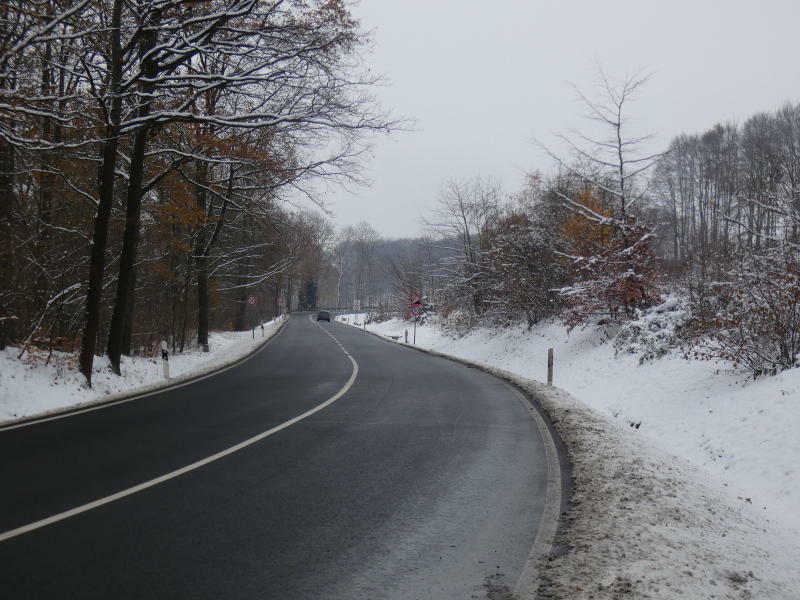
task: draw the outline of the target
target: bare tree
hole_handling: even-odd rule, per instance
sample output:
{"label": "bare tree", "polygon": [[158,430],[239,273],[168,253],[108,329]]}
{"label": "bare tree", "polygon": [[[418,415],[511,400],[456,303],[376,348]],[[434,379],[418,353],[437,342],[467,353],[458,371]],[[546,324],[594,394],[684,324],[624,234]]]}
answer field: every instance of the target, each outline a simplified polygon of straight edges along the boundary
{"label": "bare tree", "polygon": [[563,141],[572,153],[573,161],[565,160],[541,142],[536,143],[565,170],[574,174],[616,198],[614,209],[616,217],[625,218],[632,206],[644,197],[648,186],[642,184],[646,172],[654,166],[662,153],[643,153],[643,148],[653,137],[649,135],[639,136],[629,133],[630,125],[629,106],[650,77],[638,73],[618,81],[611,80],[598,65],[598,100],[593,99],[575,86],[572,88],[585,107],[587,120],[599,126],[598,136],[575,131],[570,135],[560,134],[556,136]]}
{"label": "bare tree", "polygon": [[286,214],[277,209],[289,190],[321,205],[313,180],[360,181],[358,169],[368,147],[368,133],[386,131],[396,123],[379,109],[369,91],[377,78],[358,64],[367,40],[343,0],[249,0],[192,2],[177,0],[7,1],[0,10],[0,229],[13,241],[0,250],[4,264],[21,263],[25,269],[0,275],[0,346],[10,338],[37,340],[43,330],[68,345],[81,338],[80,368],[90,385],[97,345],[105,338],[112,369],[119,372],[121,354],[132,351],[136,290],[170,306],[170,319],[146,319],[168,329],[181,346],[196,317],[198,340],[204,346],[220,300],[269,283],[278,303],[278,278],[292,285],[287,273],[297,255],[284,238]]}
{"label": "bare tree", "polygon": [[427,235],[452,253],[452,260],[448,270],[448,286],[453,289],[457,296],[465,294],[470,298],[472,310],[479,315],[484,309],[482,272],[483,264],[483,246],[481,234],[488,218],[496,212],[500,198],[500,185],[492,181],[478,177],[470,182],[450,181],[442,187],[437,205],[432,216],[424,221]]}
{"label": "bare tree", "polygon": [[[559,135],[573,153],[574,161],[566,161],[540,143],[540,147],[566,171],[578,178],[582,185],[571,193],[555,192],[574,213],[595,231],[589,237],[595,237],[598,243],[588,251],[565,253],[565,258],[571,261],[578,281],[560,290],[571,310],[567,319],[571,326],[584,322],[604,306],[613,320],[621,314],[631,317],[634,309],[650,306],[660,298],[654,284],[654,254],[651,247],[652,229],[639,223],[632,208],[645,197],[647,187],[643,182],[644,174],[655,165],[660,155],[643,153],[640,148],[650,137],[629,135],[628,106],[648,78],[637,74],[615,83],[598,67],[599,100],[595,101],[576,88],[576,93],[586,107],[589,120],[600,125],[599,137],[576,132],[571,136]],[[581,239],[586,233],[581,226],[573,229],[581,234],[573,237],[573,243],[584,246]],[[604,229],[613,232],[608,237],[603,234]]]}
{"label": "bare tree", "polygon": [[352,258],[352,253],[353,245],[356,235],[355,230],[349,226],[343,229],[337,236],[333,251],[333,255],[337,270],[336,303],[336,307],[342,308],[342,285],[346,271]]}

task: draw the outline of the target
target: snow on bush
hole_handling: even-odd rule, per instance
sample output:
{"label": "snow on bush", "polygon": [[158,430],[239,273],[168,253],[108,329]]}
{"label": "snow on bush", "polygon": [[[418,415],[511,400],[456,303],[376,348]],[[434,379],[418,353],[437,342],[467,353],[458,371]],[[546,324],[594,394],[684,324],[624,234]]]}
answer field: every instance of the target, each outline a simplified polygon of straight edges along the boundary
{"label": "snow on bush", "polygon": [[735,370],[757,377],[796,367],[800,356],[800,253],[794,246],[765,250],[763,255],[750,255],[739,261],[723,281],[708,282],[695,302],[694,313],[698,316],[696,326],[698,340],[695,346],[695,355],[700,358],[721,358],[730,362]]}
{"label": "snow on bush", "polygon": [[462,337],[467,335],[480,326],[480,319],[470,310],[465,310],[457,309],[442,314],[438,320],[442,330],[457,337]]}
{"label": "snow on bush", "polygon": [[690,313],[686,302],[675,295],[670,295],[664,302],[646,311],[638,311],[634,319],[621,327],[614,341],[614,348],[617,353],[625,353],[638,355],[640,364],[664,356],[684,341],[685,328],[690,320]]}

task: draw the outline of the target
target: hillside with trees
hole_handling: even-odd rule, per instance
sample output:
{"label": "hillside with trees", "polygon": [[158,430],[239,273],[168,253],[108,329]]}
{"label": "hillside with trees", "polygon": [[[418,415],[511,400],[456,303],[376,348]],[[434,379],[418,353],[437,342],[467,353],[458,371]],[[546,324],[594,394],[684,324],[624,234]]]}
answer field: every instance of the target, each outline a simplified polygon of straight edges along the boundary
{"label": "hillside with trees", "polygon": [[599,100],[580,95],[591,118],[600,124],[601,137],[562,138],[570,152],[562,156],[542,146],[555,162],[555,174],[532,173],[521,191],[504,196],[499,185],[480,178],[445,183],[426,229],[438,242],[418,240],[420,246],[448,247],[448,254],[426,267],[436,278],[415,277],[423,272],[424,259],[396,275],[396,287],[433,296],[443,324],[460,333],[480,325],[534,324],[546,318],[562,320],[569,328],[600,325],[616,329],[661,303],[670,293],[678,296],[691,315],[671,340],[693,357],[727,360],[736,369],[755,376],[797,366],[800,347],[800,104],[787,104],[773,111],[753,115],[742,123],[715,124],[703,133],[674,137],[665,152],[650,156],[640,151],[647,138],[629,137],[630,105],[644,80],[634,78],[615,83],[603,77]]}

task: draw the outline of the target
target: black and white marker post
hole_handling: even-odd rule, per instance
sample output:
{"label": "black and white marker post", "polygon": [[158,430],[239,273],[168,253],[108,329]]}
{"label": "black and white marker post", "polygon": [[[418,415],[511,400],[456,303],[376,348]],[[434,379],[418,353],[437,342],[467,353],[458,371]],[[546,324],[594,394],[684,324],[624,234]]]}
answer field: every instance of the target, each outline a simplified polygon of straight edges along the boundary
{"label": "black and white marker post", "polygon": [[161,353],[163,373],[164,378],[169,379],[169,364],[168,347],[167,342],[162,340],[161,345]]}

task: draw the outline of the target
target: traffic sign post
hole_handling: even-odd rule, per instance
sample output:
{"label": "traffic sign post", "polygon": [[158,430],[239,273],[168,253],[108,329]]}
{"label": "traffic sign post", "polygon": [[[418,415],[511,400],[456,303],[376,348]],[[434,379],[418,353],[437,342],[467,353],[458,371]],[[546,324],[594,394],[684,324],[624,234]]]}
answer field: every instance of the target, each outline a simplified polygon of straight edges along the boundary
{"label": "traffic sign post", "polygon": [[[248,306],[255,307],[257,306],[258,302],[257,296],[251,294],[246,297],[246,302]],[[264,329],[263,320],[260,316],[260,312],[257,308],[257,314],[259,322],[262,332],[262,337],[264,337]],[[253,338],[255,338],[255,326],[253,329]]]}
{"label": "traffic sign post", "polygon": [[418,320],[424,311],[424,307],[422,295],[418,293],[416,293],[411,296],[408,306],[410,314],[413,316],[414,325],[413,340],[412,344],[416,344],[416,329]]}

